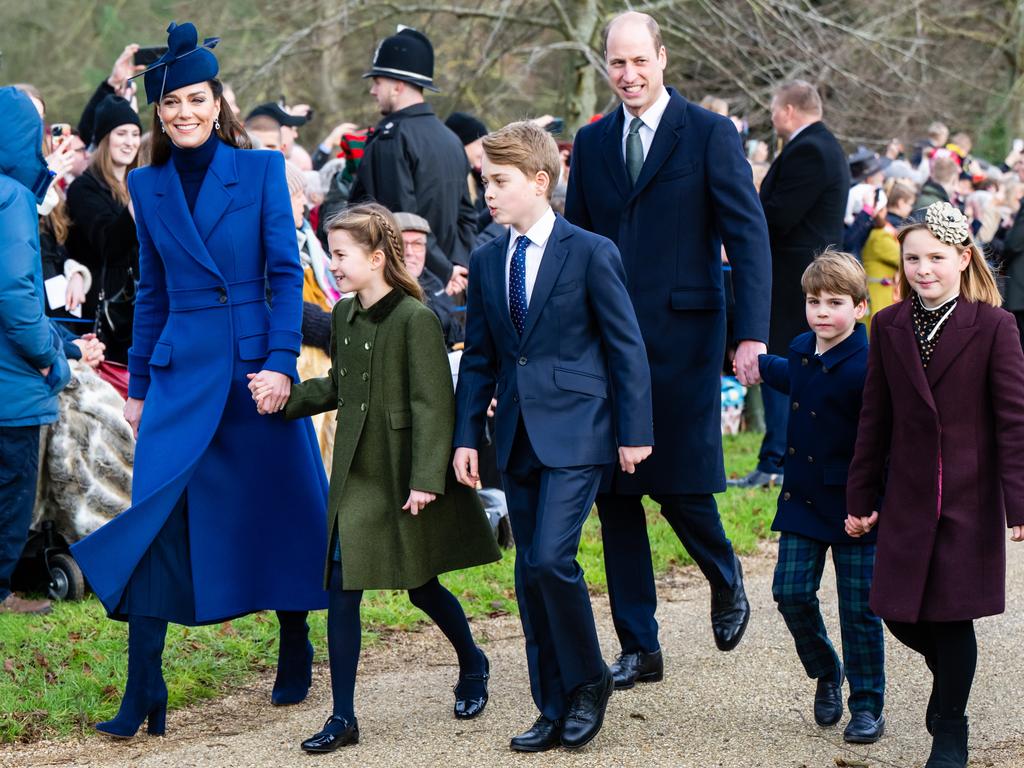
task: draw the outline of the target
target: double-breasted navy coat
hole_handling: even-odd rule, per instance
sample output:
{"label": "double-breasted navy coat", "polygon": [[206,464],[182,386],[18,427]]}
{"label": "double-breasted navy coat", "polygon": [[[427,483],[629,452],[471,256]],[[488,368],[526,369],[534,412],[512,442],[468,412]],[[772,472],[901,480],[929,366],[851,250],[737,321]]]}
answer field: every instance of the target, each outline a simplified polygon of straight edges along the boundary
{"label": "double-breasted navy coat", "polygon": [[[266,369],[295,376],[301,337],[302,277],[281,154],[267,151],[240,150],[221,143],[214,154],[191,215],[173,161],[136,170],[128,177],[140,246],[140,283],[136,305],[133,345],[129,353],[130,397],[145,399],[136,452],[131,508],[73,547],[73,553],[105,608],[115,617],[131,576],[182,497],[186,498],[195,623],[209,623],[260,609],[309,610],[327,607],[321,569],[326,548],[326,478],[309,419],[293,422],[278,416],[259,416],[248,390],[246,374]],[[153,592],[176,589],[174,584],[151,585]]]}
{"label": "double-breasted navy coat", "polygon": [[735,126],[727,119],[689,103],[671,88],[670,98],[636,183],[631,185],[623,158],[623,112],[621,106],[598,122],[582,128],[575,139],[566,202],[566,218],[574,224],[613,240],[621,253],[627,284],[647,349],[652,380],[655,450],[631,475],[617,473],[615,491],[624,494],[703,494],[725,490],[720,417],[720,375],[726,343],[726,305],[720,248],[724,244],[731,264],[736,301],[735,339],[768,341],[771,264],[767,227]]}
{"label": "double-breasted navy coat", "polygon": [[826,543],[845,544],[874,543],[876,531],[856,540],[845,533],[847,477],[854,450],[868,358],[868,344],[865,326],[858,323],[852,335],[820,356],[815,354],[816,338],[813,332],[802,333],[791,342],[788,358],[772,355],[759,356],[760,372],[765,384],[790,397],[784,479],[772,530],[794,533]]}

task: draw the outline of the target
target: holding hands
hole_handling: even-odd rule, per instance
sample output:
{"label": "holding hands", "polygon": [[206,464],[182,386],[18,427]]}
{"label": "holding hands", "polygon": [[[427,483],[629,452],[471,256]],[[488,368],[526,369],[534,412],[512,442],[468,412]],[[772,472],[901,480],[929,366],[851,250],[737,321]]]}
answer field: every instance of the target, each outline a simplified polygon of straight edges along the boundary
{"label": "holding hands", "polygon": [[850,537],[858,538],[870,532],[877,523],[878,519],[878,512],[874,510],[869,517],[859,517],[852,515],[848,515],[845,525],[845,531]]}
{"label": "holding hands", "polygon": [[255,374],[248,374],[249,388],[253,399],[256,403],[258,412],[262,415],[276,413],[282,410],[287,402],[290,395],[292,382],[290,376],[274,371],[263,370]]}

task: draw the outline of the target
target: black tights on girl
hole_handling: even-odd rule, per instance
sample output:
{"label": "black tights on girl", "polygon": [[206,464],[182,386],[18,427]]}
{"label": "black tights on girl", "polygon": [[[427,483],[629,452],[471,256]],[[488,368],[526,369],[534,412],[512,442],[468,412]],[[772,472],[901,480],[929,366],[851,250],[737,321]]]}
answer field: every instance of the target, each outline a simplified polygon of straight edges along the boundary
{"label": "black tights on girl", "polygon": [[973,621],[906,623],[886,620],[886,624],[893,635],[903,644],[921,654],[934,677],[934,693],[937,707],[936,714],[943,719],[962,718],[965,713],[975,674],[977,659],[977,646]]}
{"label": "black tights on girl", "polygon": [[[361,641],[360,603],[362,596],[362,590],[343,590],[340,563],[332,562],[329,586],[328,643],[333,701],[333,715],[351,721],[354,716],[354,691]],[[455,648],[462,675],[484,672],[484,657],[477,647],[460,603],[435,577],[422,586],[409,590],[410,601],[434,621]],[[479,682],[480,694],[466,689],[464,698],[472,698],[483,693],[483,683]],[[467,681],[461,686],[472,685],[474,681]]]}

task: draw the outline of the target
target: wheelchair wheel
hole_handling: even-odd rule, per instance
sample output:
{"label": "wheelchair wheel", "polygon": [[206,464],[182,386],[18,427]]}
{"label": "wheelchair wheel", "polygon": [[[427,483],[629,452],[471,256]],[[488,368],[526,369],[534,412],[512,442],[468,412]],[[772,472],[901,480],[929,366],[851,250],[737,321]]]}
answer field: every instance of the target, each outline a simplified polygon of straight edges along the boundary
{"label": "wheelchair wheel", "polygon": [[48,594],[51,599],[63,601],[79,601],[85,596],[85,586],[83,573],[73,557],[66,553],[60,553],[49,558],[49,575],[50,579]]}

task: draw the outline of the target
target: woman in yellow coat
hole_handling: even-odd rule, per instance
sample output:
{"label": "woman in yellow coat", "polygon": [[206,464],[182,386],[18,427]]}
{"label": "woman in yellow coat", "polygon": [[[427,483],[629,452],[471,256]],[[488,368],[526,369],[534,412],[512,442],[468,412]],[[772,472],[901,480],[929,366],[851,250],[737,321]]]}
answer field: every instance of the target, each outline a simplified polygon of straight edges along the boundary
{"label": "woman in yellow coat", "polygon": [[881,210],[875,221],[875,227],[870,233],[862,251],[862,259],[869,283],[869,311],[863,322],[870,328],[871,317],[880,310],[894,303],[895,299],[896,276],[900,267],[900,248],[896,238],[896,232],[912,212],[916,192],[907,186],[897,182],[889,192],[887,207]]}

